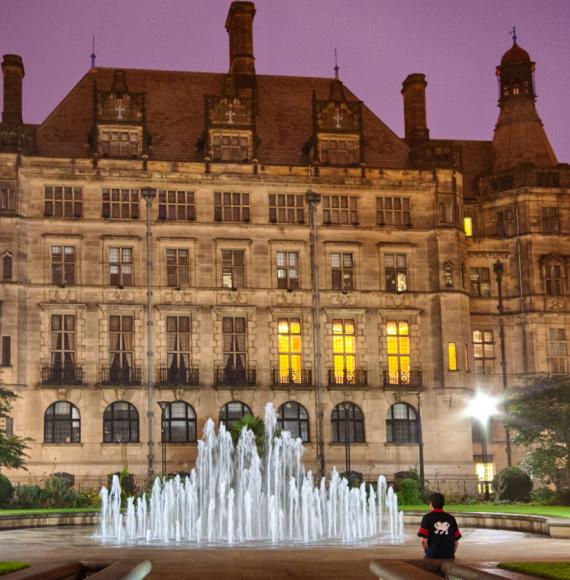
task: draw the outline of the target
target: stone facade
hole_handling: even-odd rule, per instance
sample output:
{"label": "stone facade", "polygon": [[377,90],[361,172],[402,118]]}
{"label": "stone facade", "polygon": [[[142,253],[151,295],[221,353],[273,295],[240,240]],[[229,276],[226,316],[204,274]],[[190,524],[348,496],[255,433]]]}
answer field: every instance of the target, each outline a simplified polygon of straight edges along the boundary
{"label": "stone facade", "polygon": [[[570,222],[570,172],[566,165],[521,163],[520,148],[511,168],[502,149],[500,173],[493,170],[493,142],[431,141],[425,118],[425,78],[410,74],[404,85],[407,141],[396,137],[335,79],[313,79],[308,88],[296,79],[256,77],[251,53],[252,3],[233,2],[226,27],[233,37],[229,75],[196,76],[188,116],[173,96],[162,98],[155,88],[165,74],[175,86],[187,74],[92,69],[43,125],[34,128],[8,116],[0,131],[13,136],[0,145],[0,175],[4,204],[0,208],[0,251],[4,265],[0,288],[0,333],[3,338],[2,382],[21,396],[14,408],[13,431],[31,438],[29,472],[32,477],[67,471],[80,478],[101,477],[124,466],[141,476],[148,470],[147,295],[146,208],[141,192],[148,187],[159,192],[151,207],[153,318],[152,419],[154,470],[161,469],[161,402],[186,401],[195,413],[195,431],[182,442],[166,443],[167,471],[189,471],[196,454],[195,434],[230,401],[241,401],[257,416],[269,401],[277,408],[291,400],[302,405],[308,416],[307,462],[317,468],[321,459],[328,467],[345,465],[344,422],[335,436],[332,418],[338,404],[350,402],[363,412],[364,432],[350,444],[351,468],[369,477],[418,467],[421,441],[427,478],[471,479],[483,452],[465,410],[475,388],[498,394],[503,390],[495,261],[503,264],[504,327],[508,386],[520,384],[529,373],[566,371],[569,316],[566,297]],[[132,404],[138,415],[130,442],[117,442],[104,423],[104,411],[117,400]],[[493,422],[487,449],[496,470],[506,465],[505,434],[499,418]],[[278,83],[287,83],[292,116],[298,103],[299,125],[284,127],[280,111],[263,111],[282,91]],[[300,322],[299,364],[278,339],[282,320]],[[394,404],[406,402],[410,420],[399,425],[409,434],[388,436],[388,414]],[[391,323],[404,323],[408,333],[400,345],[400,361],[388,363]],[[57,401],[72,403],[78,415],[51,424],[46,411]],[[282,252],[296,255],[296,284],[279,282]],[[167,323],[188,318],[187,346],[174,345]],[[200,122],[199,139],[183,148],[168,141],[172,131],[194,131]],[[280,219],[274,195],[297,201],[295,219]],[[216,124],[204,126],[204,95],[216,94]],[[328,149],[332,138],[359,152],[343,162]],[[231,347],[225,320],[245,319],[244,332]],[[169,192],[184,192],[184,218],[165,201]],[[320,195],[313,229],[307,191]],[[237,161],[222,139],[236,137],[242,160]],[[237,252],[240,270],[227,271],[228,250]],[[182,251],[188,265],[172,267],[173,250]],[[125,149],[113,142],[112,131],[127,133]],[[240,194],[239,205],[224,206],[224,194]],[[33,138],[29,149],[14,146],[20,135]],[[12,79],[22,62],[12,57],[7,60]],[[319,316],[320,344],[315,350],[314,321]],[[241,106],[248,110],[239,126],[232,123]],[[246,368],[227,363],[239,351]],[[352,260],[336,275],[338,261],[348,254]],[[340,320],[355,329],[338,336]],[[317,416],[323,414],[321,455]],[[303,373],[287,380],[289,365]],[[525,450],[513,449],[513,462],[519,461]],[[116,263],[115,248],[129,251]],[[421,435],[417,429],[418,402],[421,406]],[[393,255],[406,262],[393,269]],[[317,275],[318,303],[312,279]],[[352,120],[342,128],[342,115]]]}

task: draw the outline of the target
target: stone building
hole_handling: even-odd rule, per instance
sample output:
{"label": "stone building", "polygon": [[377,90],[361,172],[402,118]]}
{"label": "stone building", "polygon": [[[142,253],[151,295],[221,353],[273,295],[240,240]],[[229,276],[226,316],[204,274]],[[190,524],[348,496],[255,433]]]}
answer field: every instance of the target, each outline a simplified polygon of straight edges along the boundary
{"label": "stone building", "polygon": [[[32,438],[28,474],[14,473],[16,479],[67,471],[82,479],[100,478],[127,465],[132,473],[187,470],[193,465],[197,439],[208,416],[229,424],[246,413],[261,415],[268,401],[278,409],[280,426],[307,440],[306,461],[317,469],[346,465],[368,477],[424,466],[426,479],[474,480],[506,465],[505,433],[500,416],[493,418],[484,444],[465,411],[474,389],[498,394],[530,373],[568,371],[566,291],[570,248],[569,167],[558,164],[535,108],[532,60],[515,42],[496,69],[500,85],[499,116],[492,141],[431,139],[426,121],[425,75],[411,73],[402,85],[406,137],[399,138],[336,77],[309,78],[256,75],[253,51],[253,3],[233,2],[226,23],[231,47],[228,74],[91,68],[40,126],[22,122],[23,61],[16,55],[3,56],[4,108],[0,133],[0,289],[1,381],[20,395],[7,429]],[[496,269],[500,261],[504,315],[499,316]],[[147,353],[149,328],[152,337],[150,377]],[[514,464],[522,458],[522,449],[511,450]],[[501,354],[501,328],[504,332],[505,366]],[[150,205],[150,235],[147,239],[147,209]]]}

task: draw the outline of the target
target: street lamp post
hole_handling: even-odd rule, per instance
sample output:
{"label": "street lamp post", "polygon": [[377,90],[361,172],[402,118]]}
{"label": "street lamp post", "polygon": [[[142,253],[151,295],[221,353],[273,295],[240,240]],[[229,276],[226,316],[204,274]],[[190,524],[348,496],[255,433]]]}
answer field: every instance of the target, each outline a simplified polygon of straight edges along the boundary
{"label": "street lamp post", "polygon": [[[498,289],[498,307],[499,315],[499,336],[501,357],[502,379],[502,386],[505,394],[504,403],[505,418],[508,417],[508,400],[506,393],[508,386],[507,375],[506,347],[505,343],[504,312],[502,286],[504,267],[503,263],[498,259],[492,267],[496,276],[496,280]],[[509,428],[505,425],[506,452],[508,467],[512,466],[512,454],[510,432]]]}
{"label": "street lamp post", "polygon": [[166,418],[165,416],[166,410],[169,404],[168,402],[160,401],[159,403],[161,410],[161,450],[162,470],[162,474],[164,478],[167,474],[167,460],[166,437]]}
{"label": "street lamp post", "polygon": [[418,431],[419,460],[419,471],[420,489],[423,490],[425,486],[425,476],[424,453],[424,447],[422,426],[421,407],[421,394],[419,391],[416,393],[417,401],[417,409]]}
{"label": "street lamp post", "polygon": [[147,473],[149,478],[154,477],[153,433],[153,324],[153,301],[152,278],[153,265],[152,252],[151,214],[152,202],[156,196],[156,189],[152,188],[142,188],[142,195],[146,202],[146,214],[147,266],[147,425],[148,453],[147,458],[148,462]]}
{"label": "street lamp post", "polygon": [[349,414],[352,409],[352,407],[350,403],[345,402],[343,405],[345,424],[345,471],[346,475],[350,480],[351,466],[351,456],[350,439],[349,418]]}

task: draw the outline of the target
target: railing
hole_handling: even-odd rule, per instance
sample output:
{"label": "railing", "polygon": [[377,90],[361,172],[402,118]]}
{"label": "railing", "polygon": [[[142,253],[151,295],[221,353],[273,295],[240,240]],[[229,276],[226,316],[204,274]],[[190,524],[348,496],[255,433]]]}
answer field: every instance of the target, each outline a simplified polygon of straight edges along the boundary
{"label": "railing", "polygon": [[328,384],[329,388],[342,387],[366,387],[368,384],[368,377],[367,370],[363,369],[357,369],[350,371],[345,369],[341,372],[337,371],[334,369],[328,369]]}
{"label": "railing", "polygon": [[297,371],[293,370],[289,370],[288,372],[282,372],[278,369],[273,369],[273,389],[286,388],[286,389],[293,388],[306,388],[312,386],[312,369],[302,369]]}
{"label": "railing", "polygon": [[395,387],[408,388],[422,388],[423,384],[422,375],[422,369],[414,369],[406,371],[398,370],[400,371],[390,371],[386,369],[383,371],[384,381],[384,387],[387,388]]}
{"label": "railing", "polygon": [[122,368],[106,367],[102,367],[100,374],[100,384],[105,385],[141,386],[141,367],[126,367]]}
{"label": "railing", "polygon": [[48,366],[42,366],[41,373],[41,383],[43,386],[74,385],[81,385],[83,382],[83,369],[80,367],[70,367],[66,366],[62,367],[58,366]]}
{"label": "railing", "polygon": [[229,388],[235,388],[240,387],[250,388],[255,387],[256,381],[256,370],[251,368],[237,368],[217,367],[215,370],[214,382],[216,387]]}
{"label": "railing", "polygon": [[189,368],[187,367],[183,368],[161,367],[159,371],[159,386],[175,386],[184,388],[185,387],[199,387],[199,368]]}

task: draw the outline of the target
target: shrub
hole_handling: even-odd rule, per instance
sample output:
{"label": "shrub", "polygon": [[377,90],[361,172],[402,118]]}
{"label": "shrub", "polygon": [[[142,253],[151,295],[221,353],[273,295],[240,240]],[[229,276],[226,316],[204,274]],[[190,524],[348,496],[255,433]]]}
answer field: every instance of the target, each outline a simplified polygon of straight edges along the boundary
{"label": "shrub", "polygon": [[58,477],[52,476],[45,481],[41,494],[41,499],[42,507],[53,508],[76,507],[76,493],[69,487],[67,482],[63,479]]}
{"label": "shrub", "polygon": [[421,503],[419,487],[417,479],[407,478],[402,480],[399,485],[399,491],[397,492],[398,498],[398,503],[401,505],[417,505]]}
{"label": "shrub", "polygon": [[137,489],[134,477],[128,470],[128,466],[125,466],[121,472],[116,472],[108,475],[108,485],[109,491],[111,488],[113,475],[117,475],[119,478],[119,482],[121,487],[122,493],[123,501],[126,501],[126,498],[137,494]]}
{"label": "shrub", "polygon": [[38,508],[42,507],[42,490],[40,486],[36,485],[17,485],[14,489],[13,497],[10,506],[15,508],[24,509]]}
{"label": "shrub", "polygon": [[0,507],[5,507],[9,502],[13,494],[14,489],[11,483],[7,477],[0,474]]}
{"label": "shrub", "polygon": [[497,478],[497,499],[503,501],[517,501],[528,502],[530,498],[530,493],[532,489],[532,481],[529,475],[521,469],[517,467],[507,467],[500,471]]}

